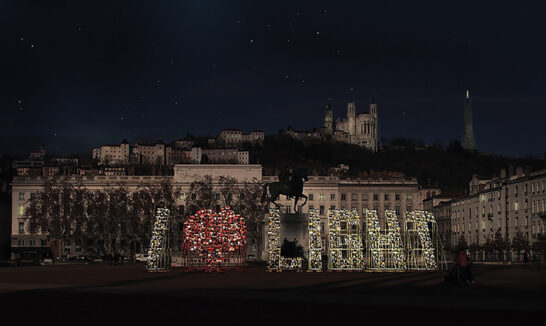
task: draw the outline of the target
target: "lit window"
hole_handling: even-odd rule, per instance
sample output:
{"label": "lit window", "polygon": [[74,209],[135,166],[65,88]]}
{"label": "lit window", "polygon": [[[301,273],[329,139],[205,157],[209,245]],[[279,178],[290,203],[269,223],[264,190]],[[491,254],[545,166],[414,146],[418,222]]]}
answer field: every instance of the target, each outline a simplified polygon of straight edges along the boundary
{"label": "lit window", "polygon": [[324,194],[320,194],[320,196],[319,194],[320,200],[324,200]]}
{"label": "lit window", "polygon": [[18,214],[19,216],[23,216],[24,214],[24,206],[23,204],[19,204],[18,207]]}

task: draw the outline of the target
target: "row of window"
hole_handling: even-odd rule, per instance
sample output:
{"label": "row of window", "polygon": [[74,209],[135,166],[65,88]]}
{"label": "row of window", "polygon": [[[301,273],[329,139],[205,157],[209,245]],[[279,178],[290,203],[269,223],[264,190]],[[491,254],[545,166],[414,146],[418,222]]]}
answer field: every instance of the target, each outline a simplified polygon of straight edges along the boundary
{"label": "row of window", "polygon": [[[532,201],[531,210],[532,213],[546,212],[546,200],[542,200]],[[458,220],[460,217],[465,218],[465,210],[460,210],[455,211],[453,217]],[[519,202],[514,200],[513,211],[514,213],[518,213],[519,209]],[[489,205],[488,217],[492,217],[493,213],[493,205]],[[497,214],[501,215],[501,204],[497,204]],[[528,200],[526,199],[524,203],[524,209],[527,210],[528,208]],[[472,208],[468,208],[468,215],[469,219],[472,215]],[[485,216],[486,212],[485,206],[482,206],[482,216]]]}
{"label": "row of window", "polygon": [[[363,201],[367,201],[369,197],[368,193],[363,192],[365,193],[361,193],[361,198]],[[351,193],[351,201],[357,201],[358,199],[358,193]],[[341,193],[341,200],[346,202],[347,198],[347,194],[345,193]],[[413,199],[412,194],[406,194],[406,199],[407,201],[411,201]],[[373,194],[373,199],[374,201],[378,201],[380,196],[379,194]],[[384,200],[390,200],[390,194],[386,193],[383,196]],[[333,194],[330,194],[330,200],[336,200],[336,194],[331,193]],[[395,194],[395,197],[394,195],[395,200],[401,200],[401,195],[399,194]],[[323,194],[319,194],[319,200],[325,200],[325,195]],[[314,194],[309,194],[308,196],[310,201],[314,200]]]}
{"label": "row of window", "polygon": [[[41,239],[40,242],[40,247],[47,247],[48,245],[48,241],[44,239]],[[37,245],[37,243],[35,239],[31,239],[30,241],[29,239],[29,246],[32,247],[36,247]],[[25,245],[25,240],[18,240],[18,247],[24,247]]]}
{"label": "row of window", "polygon": [[[319,214],[321,215],[325,215],[325,206],[320,204],[319,209]],[[394,208],[396,214],[400,214],[401,212],[401,206],[397,205]],[[351,206],[351,210],[357,210],[358,212],[358,205],[354,204],[352,205]],[[365,214],[367,209],[369,209],[368,207],[362,206],[362,214]],[[385,204],[384,209],[389,210],[393,209],[391,205],[386,205]],[[336,209],[336,205],[330,205],[329,210],[333,211],[334,210]],[[406,205],[406,211],[412,211],[413,207],[408,205],[407,207]],[[379,207],[378,205],[374,205],[373,210],[379,211]],[[310,211],[316,208],[312,205],[309,205],[309,209]],[[341,209],[347,209],[346,205],[341,205]],[[290,212],[291,206],[286,206],[287,211]]]}

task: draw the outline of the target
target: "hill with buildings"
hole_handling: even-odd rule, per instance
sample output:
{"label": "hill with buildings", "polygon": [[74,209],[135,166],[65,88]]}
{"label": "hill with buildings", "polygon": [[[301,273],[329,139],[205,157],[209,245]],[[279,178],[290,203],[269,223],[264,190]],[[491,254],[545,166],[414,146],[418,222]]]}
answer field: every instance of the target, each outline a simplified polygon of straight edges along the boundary
{"label": "hill with buildings", "polygon": [[385,145],[377,153],[359,146],[340,142],[302,141],[286,135],[265,136],[264,146],[257,148],[249,148],[251,159],[264,166],[264,174],[269,175],[273,174],[289,165],[295,167],[307,168],[310,174],[319,175],[337,173],[344,170],[339,166],[349,166],[345,174],[349,177],[355,177],[375,174],[379,171],[398,171],[410,176],[417,177],[420,185],[441,188],[443,192],[464,192],[474,174],[492,176],[498,174],[501,169],[506,168],[520,166],[529,171],[533,171],[544,168],[545,161],[534,158],[511,158],[474,151],[464,150],[459,141],[453,141],[445,148],[439,143],[426,147],[421,141],[397,139]]}

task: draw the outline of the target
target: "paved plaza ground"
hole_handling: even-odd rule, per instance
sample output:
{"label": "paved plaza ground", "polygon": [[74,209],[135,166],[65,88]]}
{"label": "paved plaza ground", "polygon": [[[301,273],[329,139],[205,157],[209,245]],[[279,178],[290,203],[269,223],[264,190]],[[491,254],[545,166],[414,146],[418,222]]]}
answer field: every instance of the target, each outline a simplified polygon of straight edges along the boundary
{"label": "paved plaza ground", "polygon": [[475,265],[476,285],[469,288],[444,284],[444,272],[383,273],[349,272],[298,273],[294,272],[268,273],[263,266],[250,267],[242,272],[207,273],[201,272],[181,272],[177,268],[165,273],[146,273],[142,264],[114,266],[102,264],[97,265],[61,265],[0,268],[0,309],[8,312],[2,315],[19,322],[46,322],[86,324],[134,323],[181,323],[230,324],[237,323],[258,325],[325,324],[349,323],[354,320],[360,325],[378,322],[414,325],[429,324],[461,325],[491,323],[516,325],[529,321],[542,324],[546,322],[546,265]]}

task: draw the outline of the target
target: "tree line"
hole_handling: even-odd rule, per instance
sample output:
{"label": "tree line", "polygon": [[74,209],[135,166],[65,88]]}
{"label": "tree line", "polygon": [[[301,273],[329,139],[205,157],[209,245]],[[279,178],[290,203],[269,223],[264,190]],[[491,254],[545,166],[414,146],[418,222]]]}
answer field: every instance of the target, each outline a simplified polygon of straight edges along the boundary
{"label": "tree line", "polygon": [[[31,234],[46,234],[52,248],[58,248],[59,252],[53,253],[61,255],[61,245],[66,241],[80,241],[87,253],[96,256],[143,252],[149,244],[156,208],[161,207],[170,209],[171,248],[175,251],[181,247],[182,225],[186,217],[193,214],[200,209],[218,209],[222,206],[231,206],[235,212],[242,215],[247,221],[250,236],[257,238],[261,237],[261,228],[265,206],[260,201],[262,185],[257,180],[241,183],[230,177],[221,177],[215,184],[210,176],[206,176],[203,180],[192,182],[186,194],[166,177],[160,184],[150,185],[142,184],[131,190],[124,184],[109,185],[96,189],[91,189],[79,183],[75,184],[62,180],[48,180],[38,192],[34,193],[28,201],[23,217],[26,221],[27,231]],[[256,239],[258,246],[260,241]]]}
{"label": "tree line", "polygon": [[522,254],[528,254],[531,248],[532,250],[541,252],[545,250],[546,247],[543,241],[539,241],[531,247],[527,238],[522,232],[518,230],[511,241],[503,237],[500,227],[492,237],[488,237],[485,242],[481,245],[474,242],[467,244],[465,237],[462,234],[459,238],[455,249],[467,248],[472,255],[476,255],[477,252],[484,252],[486,261],[493,256],[493,260],[504,261],[506,257],[503,255],[511,250],[517,255],[517,259],[520,260]]}

